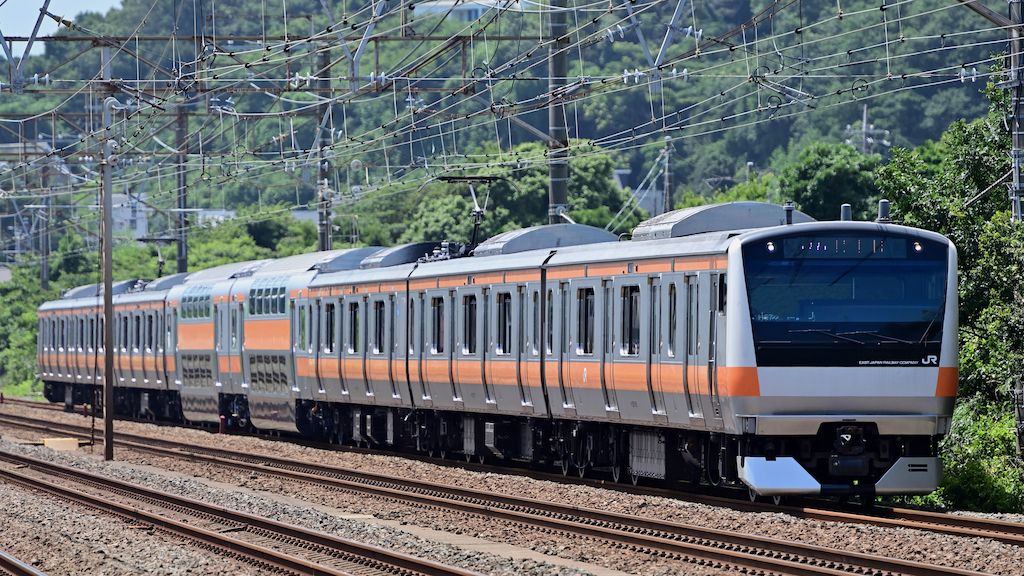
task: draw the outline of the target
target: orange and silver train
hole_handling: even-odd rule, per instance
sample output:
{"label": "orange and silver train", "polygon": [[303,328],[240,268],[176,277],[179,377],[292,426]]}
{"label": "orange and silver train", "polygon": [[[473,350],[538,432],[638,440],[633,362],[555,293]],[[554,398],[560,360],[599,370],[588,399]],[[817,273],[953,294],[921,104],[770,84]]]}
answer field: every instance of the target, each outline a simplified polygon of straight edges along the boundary
{"label": "orange and silver train", "polygon": [[[470,459],[513,460],[558,467],[565,473],[672,479],[748,488],[752,494],[907,494],[932,492],[942,476],[936,446],[949,427],[958,380],[956,249],[940,235],[887,222],[815,221],[790,207],[741,202],[679,210],[645,221],[626,242],[600,229],[570,223],[500,233],[461,258],[447,244],[423,243],[387,248],[356,248],[233,264],[154,280],[121,282],[114,285],[116,412],[127,416],[223,425],[244,430],[292,432],[319,439]],[[104,378],[100,287],[89,284],[39,308],[38,366],[51,402],[91,403]]]}

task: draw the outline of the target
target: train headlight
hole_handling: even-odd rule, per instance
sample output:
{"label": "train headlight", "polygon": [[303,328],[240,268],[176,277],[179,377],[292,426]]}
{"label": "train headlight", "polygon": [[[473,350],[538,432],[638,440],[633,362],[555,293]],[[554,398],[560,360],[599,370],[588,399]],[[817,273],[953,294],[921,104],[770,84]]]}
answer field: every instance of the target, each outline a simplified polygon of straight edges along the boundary
{"label": "train headlight", "polygon": [[922,252],[923,248],[920,242],[914,242],[913,247],[915,252],[919,253]]}
{"label": "train headlight", "polygon": [[775,246],[773,242],[769,241],[768,243],[767,241],[766,247],[769,253],[773,253],[775,250]]}

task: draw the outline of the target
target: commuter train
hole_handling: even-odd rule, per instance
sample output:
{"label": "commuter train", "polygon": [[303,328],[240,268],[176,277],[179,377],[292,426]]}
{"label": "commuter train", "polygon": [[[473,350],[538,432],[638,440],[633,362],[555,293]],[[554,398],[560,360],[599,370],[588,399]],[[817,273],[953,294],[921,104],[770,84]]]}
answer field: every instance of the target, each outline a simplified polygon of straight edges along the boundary
{"label": "commuter train", "polygon": [[[510,460],[560,468],[564,474],[610,474],[613,479],[656,478],[749,488],[751,495],[823,494],[856,495],[928,493],[937,487],[941,474],[936,444],[949,428],[958,379],[956,249],[940,235],[888,222],[816,221],[789,206],[739,202],[673,211],[639,224],[628,241],[596,228],[573,224],[540,226],[498,234],[468,252],[440,243],[347,249],[233,264],[149,281],[125,281],[114,284],[115,412],[132,417],[168,419],[254,431],[292,432],[323,440],[471,459]],[[39,308],[38,365],[46,396],[51,402],[92,403],[103,380],[101,296],[97,284],[74,289]]]}

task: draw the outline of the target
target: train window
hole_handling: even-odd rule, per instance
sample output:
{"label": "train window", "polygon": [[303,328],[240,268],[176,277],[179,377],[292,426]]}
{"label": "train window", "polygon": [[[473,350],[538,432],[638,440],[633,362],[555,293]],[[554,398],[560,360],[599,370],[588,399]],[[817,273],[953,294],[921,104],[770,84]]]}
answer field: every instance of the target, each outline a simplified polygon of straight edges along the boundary
{"label": "train window", "polygon": [[534,290],[531,297],[532,301],[532,320],[533,324],[531,334],[531,351],[533,355],[537,355],[539,350],[540,340],[541,308],[539,302],[539,291]]}
{"label": "train window", "polygon": [[306,332],[307,340],[303,343],[307,352],[312,353],[313,351],[314,340],[320,336],[316,331],[319,327],[316,323],[319,319],[313,314],[313,305],[310,303],[307,307],[307,317],[309,322],[309,326]]}
{"label": "train window", "polygon": [[640,341],[640,290],[638,286],[626,286],[621,289],[622,303],[622,340],[621,355],[639,355]]}
{"label": "train window", "polygon": [[475,295],[467,295],[463,297],[463,348],[462,352],[465,354],[475,354],[477,351],[477,300]]}
{"label": "train window", "polygon": [[547,354],[552,354],[553,350],[554,335],[553,322],[554,318],[553,303],[553,291],[548,289],[546,303],[546,332],[546,350]]}
{"label": "train window", "polygon": [[436,297],[431,299],[432,325],[432,352],[436,354],[444,352],[444,297]]}
{"label": "train window", "polygon": [[297,338],[295,343],[297,348],[300,349],[304,348],[306,340],[306,306],[299,306],[298,310],[297,327]]}
{"label": "train window", "polygon": [[281,287],[278,296],[278,313],[281,314],[285,313],[286,309],[287,293],[285,287]]}
{"label": "train window", "polygon": [[498,294],[496,299],[497,311],[497,339],[496,354],[507,355],[512,353],[512,334],[513,330],[512,321],[512,298],[511,293],[505,292]]}
{"label": "train window", "polygon": [[105,320],[101,317],[98,322],[99,324],[99,329],[97,333],[100,335],[99,337],[97,349],[103,351],[105,347]]}
{"label": "train window", "polygon": [[581,288],[577,290],[578,306],[577,342],[577,354],[593,354],[594,349],[595,321],[595,293],[593,288]]}
{"label": "train window", "polygon": [[696,354],[696,348],[697,336],[696,331],[697,325],[695,321],[695,315],[697,311],[696,298],[696,283],[692,277],[688,279],[686,286],[686,305],[687,309],[686,316],[687,352],[691,356]]}
{"label": "train window", "polygon": [[142,332],[141,325],[141,316],[137,315],[134,315],[133,320],[134,337],[133,346],[133,350],[138,351],[141,347]]}
{"label": "train window", "polygon": [[333,303],[327,303],[325,306],[325,329],[324,352],[331,353],[335,348],[335,342],[336,338],[335,333],[336,311],[336,305]]}
{"label": "train window", "polygon": [[374,340],[372,346],[373,353],[378,354],[382,353],[385,349],[384,343],[385,335],[385,324],[386,320],[385,313],[385,303],[382,301],[376,301],[373,303],[374,323]]}
{"label": "train window", "polygon": [[676,283],[670,283],[668,293],[668,327],[667,350],[668,356],[673,357],[675,356],[677,322],[677,304],[676,300],[677,294]]}
{"label": "train window", "polygon": [[349,328],[348,351],[351,353],[356,353],[360,351],[359,326],[359,302],[353,302],[349,304]]}
{"label": "train window", "polygon": [[408,304],[407,337],[409,353],[415,353],[415,307],[416,301],[414,296],[410,294]]}
{"label": "train window", "polygon": [[95,346],[96,337],[95,330],[95,318],[88,318],[88,326],[87,347],[90,352],[94,350]]}
{"label": "train window", "polygon": [[129,344],[129,321],[127,316],[121,316],[121,342],[120,346],[123,351],[127,351],[127,347]]}
{"label": "train window", "polygon": [[717,299],[717,306],[716,310],[720,312],[724,312],[726,308],[727,292],[727,279],[725,274],[722,274],[719,281]]}
{"label": "train window", "polygon": [[154,344],[154,316],[150,314],[146,316],[146,351],[152,351]]}

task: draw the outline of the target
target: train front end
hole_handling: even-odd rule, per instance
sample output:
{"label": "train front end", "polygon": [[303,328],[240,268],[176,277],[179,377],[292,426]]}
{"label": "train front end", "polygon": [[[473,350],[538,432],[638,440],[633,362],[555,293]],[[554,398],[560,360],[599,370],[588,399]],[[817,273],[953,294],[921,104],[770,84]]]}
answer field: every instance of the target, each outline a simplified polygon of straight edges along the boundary
{"label": "train front end", "polygon": [[956,248],[942,235],[897,225],[856,222],[795,224],[741,235],[729,250],[729,280],[727,365],[756,368],[757,384],[754,394],[731,396],[726,414],[741,437],[737,466],[738,476],[752,491],[762,495],[809,494],[850,495],[919,494],[934,491],[942,477],[937,442],[949,429],[958,380]]}

